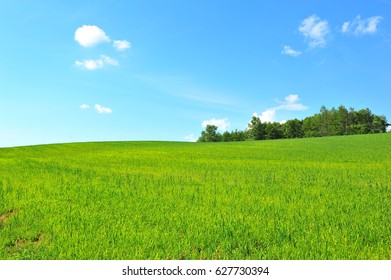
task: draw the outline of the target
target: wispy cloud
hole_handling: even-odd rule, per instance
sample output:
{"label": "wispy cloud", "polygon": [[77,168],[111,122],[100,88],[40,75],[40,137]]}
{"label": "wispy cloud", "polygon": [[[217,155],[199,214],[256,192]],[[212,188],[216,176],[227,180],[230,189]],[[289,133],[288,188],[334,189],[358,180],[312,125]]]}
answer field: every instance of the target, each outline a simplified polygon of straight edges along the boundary
{"label": "wispy cloud", "polygon": [[[112,110],[110,108],[102,106],[103,105],[95,104],[94,107],[97,113],[104,114],[108,114],[112,113]],[[82,104],[81,106],[80,104],[80,108],[84,110],[86,110],[90,108],[90,105],[86,104]]]}
{"label": "wispy cloud", "polygon": [[291,56],[296,57],[302,54],[301,53],[300,51],[297,51],[291,48],[292,47],[288,45],[284,45],[283,48],[282,52],[281,52],[282,54]]}
{"label": "wispy cloud", "polygon": [[352,33],[356,35],[360,35],[373,34],[377,32],[379,23],[383,18],[380,16],[376,16],[370,17],[366,19],[361,19],[361,15],[359,15],[352,21],[350,21],[344,22],[341,28],[341,32],[344,33]]}
{"label": "wispy cloud", "polygon": [[110,108],[102,106],[98,104],[94,104],[96,105],[94,106],[97,112],[101,114],[108,114],[112,113],[112,110]]}
{"label": "wispy cloud", "polygon": [[123,51],[131,47],[131,45],[129,41],[125,40],[116,40],[114,41],[113,42],[113,47],[118,51]]}
{"label": "wispy cloud", "polygon": [[101,60],[103,61],[104,65],[109,65],[118,66],[119,64],[120,63],[116,60],[105,55],[101,55]]}
{"label": "wispy cloud", "polygon": [[276,112],[280,110],[293,111],[301,111],[306,110],[309,108],[308,107],[298,102],[300,100],[298,95],[296,94],[292,94],[287,96],[286,96],[282,102],[277,100],[277,102],[281,104],[280,105],[270,108],[266,110],[260,114],[254,113],[253,116],[255,116],[259,118],[262,122],[275,122],[276,120]]}
{"label": "wispy cloud", "polygon": [[185,76],[179,75],[162,75],[158,76],[154,75],[137,75],[135,78],[148,85],[156,89],[165,94],[189,100],[194,101],[208,105],[218,105],[227,107],[235,103],[232,99],[227,93],[216,90],[212,90],[208,88],[201,87],[195,83],[191,78]]}
{"label": "wispy cloud", "polygon": [[292,94],[285,97],[283,102],[277,101],[281,104],[280,105],[273,108],[275,110],[281,110],[296,111],[300,111],[308,109],[308,107],[303,105],[303,104],[298,103],[299,99],[299,96],[296,94]]}
{"label": "wispy cloud", "polygon": [[116,60],[105,55],[101,55],[101,57],[100,58],[95,60],[91,59],[84,60],[82,61],[76,60],[74,64],[77,68],[85,70],[89,70],[91,71],[101,69],[107,65],[118,66],[120,63]]}
{"label": "wispy cloud", "polygon": [[210,120],[206,120],[202,122],[202,126],[205,127],[208,125],[213,125],[217,126],[219,130],[224,131],[225,131],[229,128],[230,124],[228,120],[229,119],[216,119],[214,118]]}
{"label": "wispy cloud", "polygon": [[78,61],[80,60],[75,61],[75,66],[81,69],[90,70],[94,70],[99,69],[103,67],[103,62],[100,60],[96,60],[86,59],[88,60]]}
{"label": "wispy cloud", "polygon": [[330,31],[328,23],[326,20],[322,20],[316,15],[312,15],[302,21],[299,27],[299,30],[303,35],[308,42],[310,48],[323,47],[326,45],[326,36]]}
{"label": "wispy cloud", "polygon": [[110,39],[103,30],[96,26],[92,25],[83,25],[83,26],[76,29],[74,38],[81,46],[86,47],[92,47],[100,43],[104,42],[108,42],[112,41]]}
{"label": "wispy cloud", "polygon": [[182,97],[187,99],[196,101],[202,103],[208,104],[225,105],[230,105],[231,102],[230,102],[228,98],[220,96],[218,96],[216,92],[210,90],[197,88],[189,88],[189,89],[182,91],[181,96]]}

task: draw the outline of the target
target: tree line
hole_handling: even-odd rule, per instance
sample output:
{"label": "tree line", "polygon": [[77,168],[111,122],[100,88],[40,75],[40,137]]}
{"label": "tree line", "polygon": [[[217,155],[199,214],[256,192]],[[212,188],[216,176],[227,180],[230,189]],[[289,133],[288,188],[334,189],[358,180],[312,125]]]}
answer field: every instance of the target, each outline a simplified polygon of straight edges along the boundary
{"label": "tree line", "polygon": [[201,136],[196,140],[199,142],[226,142],[235,141],[258,140],[280,139],[287,138],[320,137],[327,136],[346,135],[376,133],[385,133],[388,124],[384,115],[379,116],[374,114],[367,108],[356,111],[352,108],[347,109],[342,105],[337,108],[326,109],[325,105],[320,108],[320,112],[303,120],[293,119],[284,123],[274,122],[261,122],[260,117],[253,116],[247,128],[243,131],[237,129],[231,132],[227,131],[221,134],[217,131],[218,127],[214,125],[207,125],[205,130],[201,132]]}

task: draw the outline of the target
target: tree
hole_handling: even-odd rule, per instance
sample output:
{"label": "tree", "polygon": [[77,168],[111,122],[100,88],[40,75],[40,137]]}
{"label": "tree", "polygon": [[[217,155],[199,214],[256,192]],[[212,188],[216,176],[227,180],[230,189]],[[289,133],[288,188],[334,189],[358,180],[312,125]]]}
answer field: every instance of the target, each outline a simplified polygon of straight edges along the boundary
{"label": "tree", "polygon": [[270,122],[265,124],[265,139],[279,139],[283,138],[283,131],[282,126],[280,123],[276,122],[270,123]]}
{"label": "tree", "polygon": [[383,133],[387,131],[387,124],[386,117],[384,116],[379,116],[375,115],[373,118],[372,129],[371,128],[371,133]]}
{"label": "tree", "polygon": [[330,115],[330,111],[323,105],[320,110],[320,111],[321,120],[319,130],[320,136],[329,136],[331,135],[330,130],[330,119],[331,121]]}
{"label": "tree", "polygon": [[235,141],[256,140],[290,138],[313,137],[356,134],[379,133],[386,132],[388,124],[385,116],[378,116],[372,113],[368,108],[355,111],[352,107],[347,110],[345,106],[340,105],[337,109],[333,108],[329,110],[324,106],[320,107],[320,112],[314,115],[308,117],[301,121],[297,119],[289,120],[283,124],[275,122],[262,123],[259,117],[253,116],[245,131],[237,130],[230,132],[226,131],[222,135],[217,132],[217,126],[212,125],[208,125],[199,138],[199,142]]}
{"label": "tree", "polygon": [[339,134],[342,135],[347,135],[348,133],[348,127],[350,123],[350,116],[348,110],[342,105],[338,107],[338,124]]}
{"label": "tree", "polygon": [[243,141],[247,140],[249,136],[248,137],[248,132],[246,131],[241,131],[236,129],[234,132],[233,130],[231,134],[232,138],[232,141]]}
{"label": "tree", "polygon": [[303,120],[302,128],[304,136],[305,137],[316,137],[323,136],[320,134],[321,116],[320,114],[316,114],[313,116],[308,117]]}
{"label": "tree", "polygon": [[287,138],[302,138],[304,135],[304,133],[302,129],[303,122],[297,119],[293,119],[295,120],[288,120],[284,125],[284,137]]}
{"label": "tree", "polygon": [[220,142],[222,138],[221,134],[217,132],[218,127],[214,125],[207,125],[205,131],[203,131],[202,130],[201,135],[198,139],[197,142]]}
{"label": "tree", "polygon": [[261,140],[265,139],[265,125],[263,124],[262,123],[259,117],[253,116],[248,126],[248,128],[249,138],[252,140]]}
{"label": "tree", "polygon": [[362,109],[356,112],[356,117],[357,123],[355,127],[355,134],[364,134],[369,133],[371,132],[373,120],[374,116],[368,108],[364,109]]}
{"label": "tree", "polygon": [[225,131],[222,135],[221,141],[224,142],[229,142],[233,141],[232,138],[232,133],[231,133],[227,131]]}

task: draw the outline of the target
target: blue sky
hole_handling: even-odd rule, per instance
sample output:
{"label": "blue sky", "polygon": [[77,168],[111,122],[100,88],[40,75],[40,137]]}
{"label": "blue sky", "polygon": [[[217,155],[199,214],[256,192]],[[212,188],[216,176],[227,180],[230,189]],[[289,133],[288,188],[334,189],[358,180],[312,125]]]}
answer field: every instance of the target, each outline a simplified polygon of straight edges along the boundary
{"label": "blue sky", "polygon": [[197,0],[92,1],[0,0],[0,147],[63,142],[127,140],[159,140],[192,141],[198,137],[206,124],[217,124],[221,130],[245,129],[254,113],[264,121],[281,121],[313,115],[324,105],[329,108],[343,105],[357,109],[369,107],[375,114],[384,115],[391,121],[391,0],[320,1],[242,0],[211,1]]}

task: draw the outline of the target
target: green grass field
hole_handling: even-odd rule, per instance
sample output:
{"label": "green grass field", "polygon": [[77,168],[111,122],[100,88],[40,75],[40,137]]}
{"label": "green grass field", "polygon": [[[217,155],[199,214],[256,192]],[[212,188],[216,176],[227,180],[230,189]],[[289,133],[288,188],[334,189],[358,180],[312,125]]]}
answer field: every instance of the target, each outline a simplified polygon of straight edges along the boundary
{"label": "green grass field", "polygon": [[62,144],[0,149],[0,259],[243,259],[391,259],[391,132],[385,134],[247,142],[215,143],[143,142],[113,142]]}

